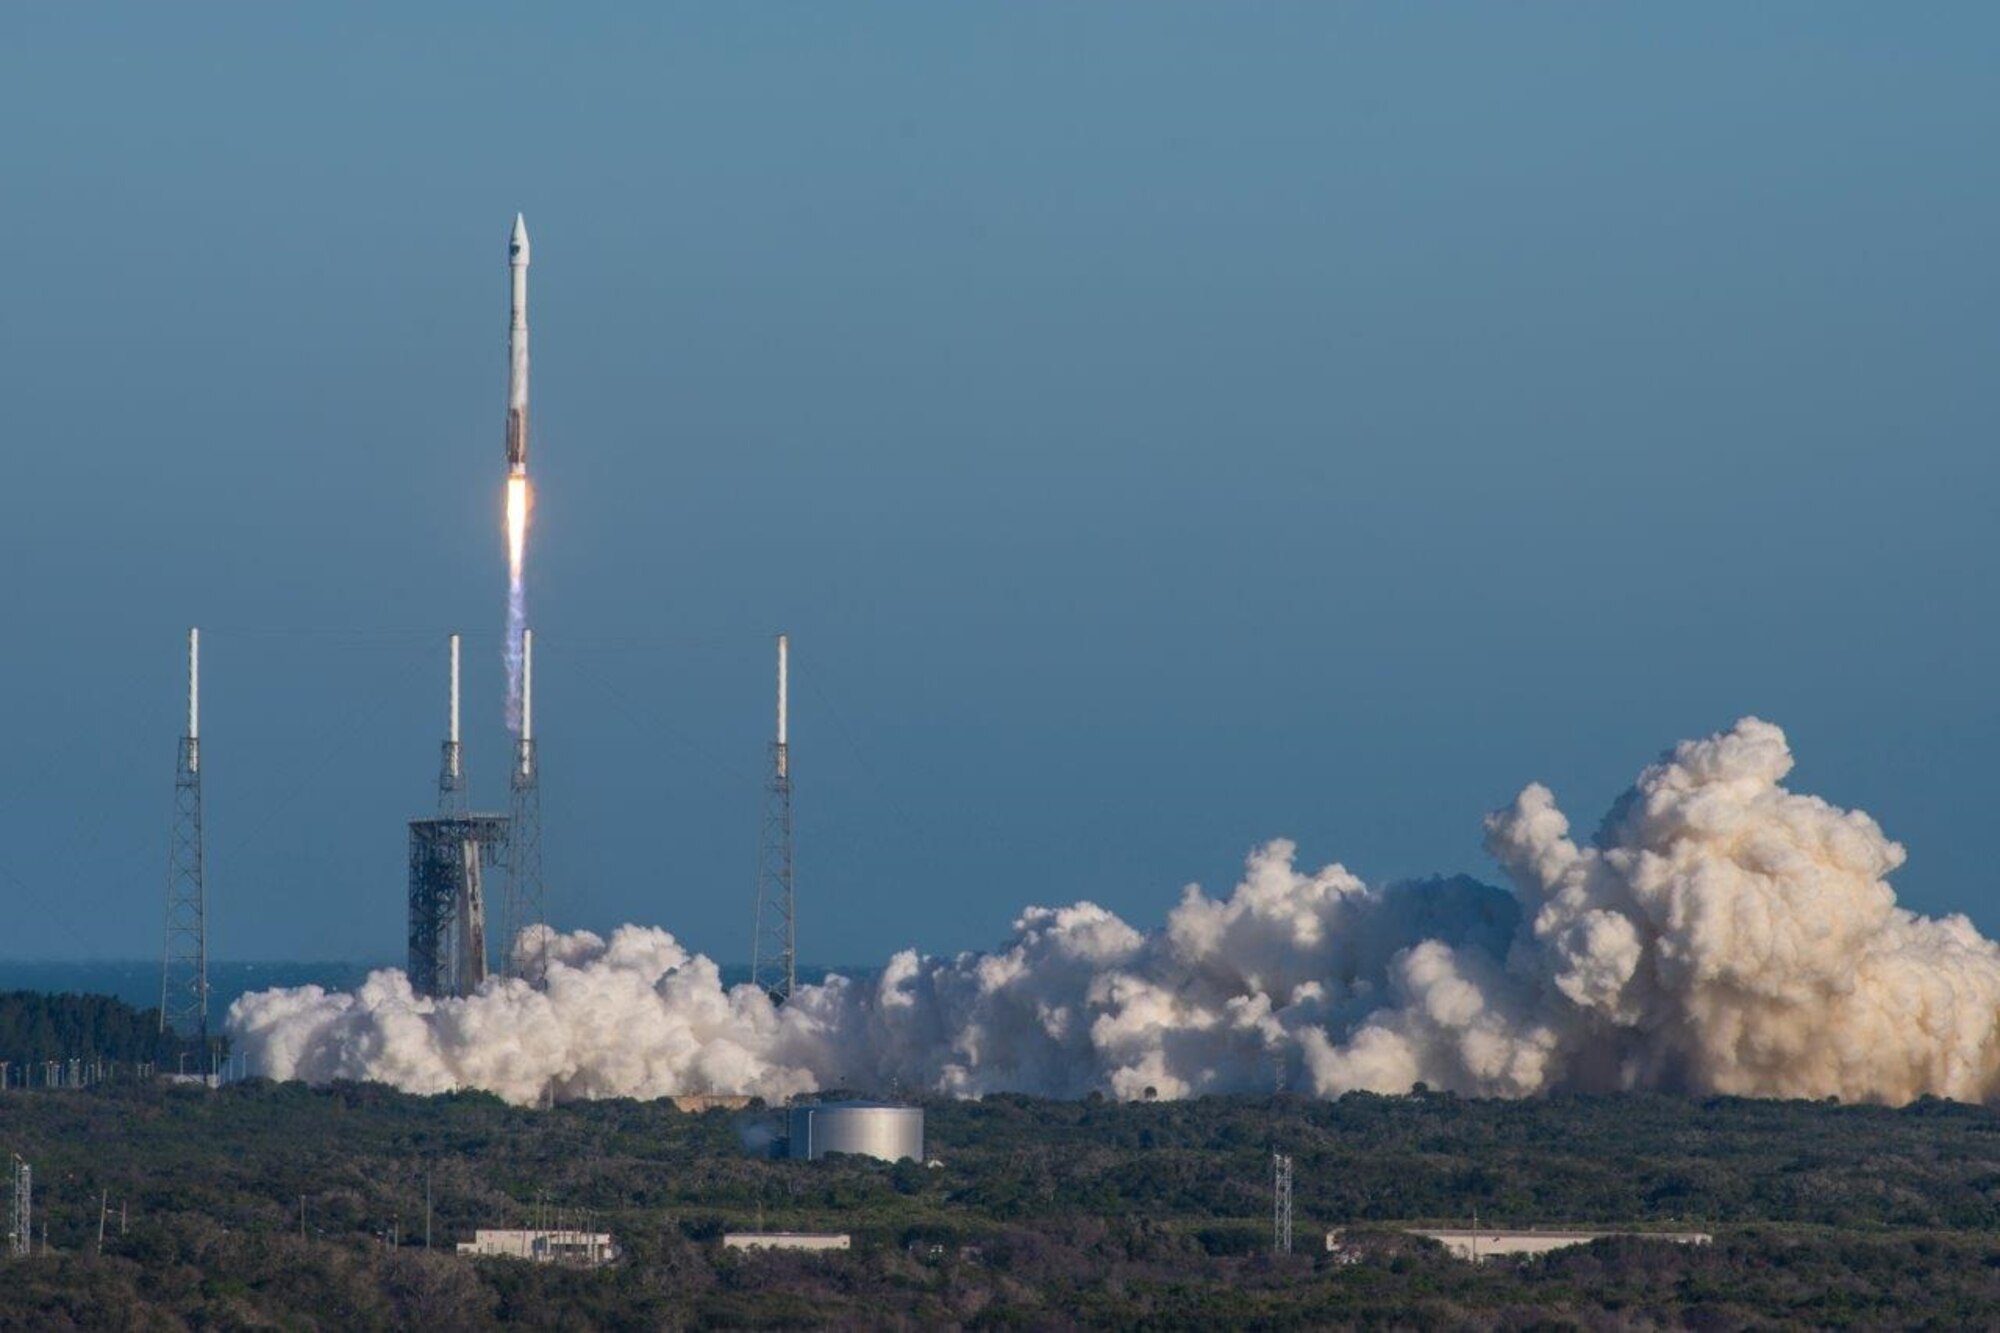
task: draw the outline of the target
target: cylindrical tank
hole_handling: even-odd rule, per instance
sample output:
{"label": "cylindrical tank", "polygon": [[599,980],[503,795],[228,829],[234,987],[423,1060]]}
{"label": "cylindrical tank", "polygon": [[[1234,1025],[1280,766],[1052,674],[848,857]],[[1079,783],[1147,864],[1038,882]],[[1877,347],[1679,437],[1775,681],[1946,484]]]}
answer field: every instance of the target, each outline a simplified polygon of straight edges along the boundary
{"label": "cylindrical tank", "polygon": [[792,1105],[788,1119],[790,1157],[813,1160],[829,1153],[852,1153],[894,1162],[907,1157],[920,1163],[924,1160],[922,1108],[868,1101],[835,1101]]}

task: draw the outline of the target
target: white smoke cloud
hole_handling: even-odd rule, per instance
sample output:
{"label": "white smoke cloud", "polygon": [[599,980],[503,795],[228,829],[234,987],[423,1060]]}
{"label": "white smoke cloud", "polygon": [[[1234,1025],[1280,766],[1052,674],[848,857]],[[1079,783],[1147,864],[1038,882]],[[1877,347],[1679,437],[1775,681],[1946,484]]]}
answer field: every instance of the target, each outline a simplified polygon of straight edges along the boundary
{"label": "white smoke cloud", "polygon": [[380,1080],[414,1092],[485,1087],[512,1101],[736,1091],[775,1099],[834,1086],[976,1095],[994,1091],[1172,1097],[1283,1086],[1328,1097],[1353,1089],[1403,1091],[1418,1081],[1472,1095],[1524,1096],[1555,1089],[1639,1088],[1904,1102],[1924,1093],[1990,1101],[2000,1072],[2000,952],[1963,918],[1925,919],[1898,908],[1884,878],[1905,856],[1868,817],[1781,787],[1793,760],[1779,728],[1748,718],[1726,733],[1683,744],[1641,774],[1587,847],[1576,844],[1551,792],[1536,784],[1487,820],[1487,845],[1515,886],[1512,894],[1462,878],[1369,887],[1337,865],[1304,874],[1286,840],[1257,848],[1228,898],[1188,887],[1161,931],[1141,932],[1093,903],[1026,909],[998,950],[946,959],[898,953],[877,978],[802,986],[781,1009],[750,985],[724,989],[716,966],[652,927],[553,936],[545,985],[497,979],[468,999],[417,998],[400,971],[378,971],[353,995],[304,988],[247,995],[231,1008],[228,1025],[255,1070],[279,1078]]}

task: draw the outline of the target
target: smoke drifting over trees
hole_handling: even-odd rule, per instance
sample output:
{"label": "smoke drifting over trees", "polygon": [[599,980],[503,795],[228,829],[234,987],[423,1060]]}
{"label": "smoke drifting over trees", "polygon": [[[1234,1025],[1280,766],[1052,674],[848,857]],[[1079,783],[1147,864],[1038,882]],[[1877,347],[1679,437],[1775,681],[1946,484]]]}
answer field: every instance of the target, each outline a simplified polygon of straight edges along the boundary
{"label": "smoke drifting over trees", "polygon": [[1990,1101],[2000,1080],[2000,951],[1964,918],[1924,919],[1898,907],[1885,878],[1905,857],[1870,818],[1781,786],[1794,761],[1778,727],[1747,718],[1727,732],[1682,744],[1642,773],[1587,844],[1576,841],[1550,790],[1534,784],[1486,821],[1487,845],[1512,882],[1512,892],[1460,878],[1369,887],[1338,865],[1303,873],[1283,839],[1259,847],[1227,898],[1188,887],[1161,930],[1145,933],[1091,903],[1026,909],[997,950],[945,959],[900,952],[871,982],[836,977],[799,989],[781,1010],[750,985],[724,990],[717,967],[654,927],[554,936],[545,987],[498,979],[469,999],[418,999],[400,971],[378,971],[353,995],[310,987],[244,996],[228,1020],[254,1070],[282,1079],[373,1078],[415,1092],[484,1087],[512,1101],[739,1091],[776,1098],[833,1086],[1139,1097],[1290,1088],[1329,1097],[1354,1089],[1404,1091],[1417,1081],[1469,1095],[1524,1096],[1550,1091],[1636,1089],[1903,1102],[1925,1094]]}

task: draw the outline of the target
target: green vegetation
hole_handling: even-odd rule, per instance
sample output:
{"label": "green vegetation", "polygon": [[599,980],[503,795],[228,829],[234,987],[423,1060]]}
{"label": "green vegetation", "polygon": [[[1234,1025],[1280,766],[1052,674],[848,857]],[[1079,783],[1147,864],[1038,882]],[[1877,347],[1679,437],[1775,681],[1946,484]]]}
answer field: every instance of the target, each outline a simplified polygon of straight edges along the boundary
{"label": "green vegetation", "polygon": [[14,1067],[12,1082],[21,1082],[22,1071],[44,1062],[71,1061],[127,1067],[148,1062],[161,1069],[174,1070],[185,1053],[191,1068],[200,1069],[199,1044],[186,1042],[171,1033],[161,1034],[159,1009],[138,1010],[110,996],[13,991],[0,993],[0,1059]]}
{"label": "green vegetation", "polygon": [[[682,1114],[666,1103],[600,1102],[530,1112],[475,1094],[423,1099],[356,1084],[322,1090],[252,1081],[215,1091],[130,1084],[0,1095],[0,1148],[30,1159],[53,1254],[0,1262],[0,1328],[477,1328],[508,1322],[545,1327],[1213,1327],[1992,1326],[2000,1323],[2000,1114],[1932,1100],[1901,1109],[1641,1096],[1474,1103],[1445,1096],[1216,1099],[1174,1103],[1053,1102],[1013,1096],[927,1104],[929,1148],[945,1165],[772,1161],[744,1151],[745,1133],[777,1124],[772,1112]],[[1715,1232],[1711,1248],[1612,1240],[1520,1264],[1463,1265],[1384,1222],[1462,1223],[1474,1212],[1493,1226],[1606,1223]],[[480,1227],[527,1225],[543,1196],[615,1234],[626,1260],[598,1273],[456,1258],[449,1245]],[[728,1229],[843,1230],[856,1238],[847,1254],[741,1256],[718,1247]],[[1299,1254],[1270,1256],[1270,1146],[1295,1156]],[[1321,1246],[1331,1224],[1358,1236],[1359,1262],[1336,1263]],[[102,1255],[95,1253],[100,1199],[108,1193],[111,1214]],[[437,1250],[423,1251],[427,1176]]]}

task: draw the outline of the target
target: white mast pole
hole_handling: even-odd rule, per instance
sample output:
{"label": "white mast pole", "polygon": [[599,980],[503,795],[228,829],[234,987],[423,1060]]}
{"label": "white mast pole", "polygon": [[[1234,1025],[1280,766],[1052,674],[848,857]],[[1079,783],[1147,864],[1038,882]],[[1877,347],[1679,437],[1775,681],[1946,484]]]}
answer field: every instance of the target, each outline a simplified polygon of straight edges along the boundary
{"label": "white mast pole", "polygon": [[457,778],[461,771],[460,745],[461,739],[461,635],[454,633],[449,636],[449,700],[448,735],[451,777]]}
{"label": "white mast pole", "polygon": [[776,722],[777,764],[779,774],[783,777],[788,771],[788,635],[781,634],[777,636],[777,699]]}
{"label": "white mast pole", "polygon": [[523,630],[522,703],[520,739],[525,742],[533,739],[532,672],[533,644],[533,630]]}
{"label": "white mast pole", "polygon": [[[199,742],[199,628],[190,628],[188,638],[188,712],[187,737],[190,742]],[[191,743],[189,760],[191,769],[198,769],[198,746]]]}

